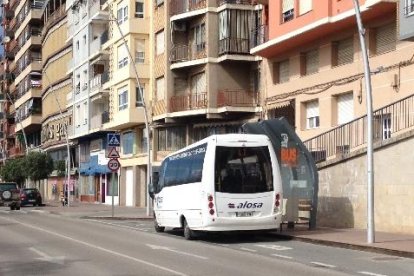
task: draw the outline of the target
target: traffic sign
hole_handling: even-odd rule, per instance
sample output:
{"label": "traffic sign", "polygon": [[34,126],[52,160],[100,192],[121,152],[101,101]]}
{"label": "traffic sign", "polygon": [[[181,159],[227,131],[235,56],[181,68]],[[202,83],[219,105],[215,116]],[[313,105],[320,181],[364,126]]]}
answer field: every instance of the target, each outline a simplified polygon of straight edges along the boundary
{"label": "traffic sign", "polygon": [[109,147],[108,150],[108,155],[107,157],[112,159],[117,158],[121,157],[120,156],[119,153],[116,148],[117,147]]}
{"label": "traffic sign", "polygon": [[108,162],[108,168],[113,172],[117,171],[120,167],[120,163],[119,163],[118,159],[110,159]]}
{"label": "traffic sign", "polygon": [[120,134],[114,133],[108,133],[107,136],[107,142],[108,140],[107,146],[120,146]]}

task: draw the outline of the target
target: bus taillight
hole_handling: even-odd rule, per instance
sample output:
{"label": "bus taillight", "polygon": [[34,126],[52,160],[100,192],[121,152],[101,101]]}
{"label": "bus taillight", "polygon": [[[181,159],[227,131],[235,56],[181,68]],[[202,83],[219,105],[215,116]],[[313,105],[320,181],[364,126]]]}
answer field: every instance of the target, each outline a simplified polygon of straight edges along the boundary
{"label": "bus taillight", "polygon": [[208,195],[208,206],[210,215],[214,215],[215,213],[214,207],[214,203],[213,201],[214,199],[212,195]]}
{"label": "bus taillight", "polygon": [[275,212],[279,211],[280,201],[280,194],[276,194],[275,199],[274,212]]}

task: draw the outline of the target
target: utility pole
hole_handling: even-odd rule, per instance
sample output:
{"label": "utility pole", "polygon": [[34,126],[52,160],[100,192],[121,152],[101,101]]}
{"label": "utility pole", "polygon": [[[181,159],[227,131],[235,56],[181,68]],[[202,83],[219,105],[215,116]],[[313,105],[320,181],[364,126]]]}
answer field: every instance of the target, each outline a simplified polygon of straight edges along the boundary
{"label": "utility pole", "polygon": [[365,44],[365,36],[366,32],[362,24],[360,9],[358,0],[353,0],[354,4],[355,12],[358,28],[361,49],[363,58],[366,95],[367,121],[367,243],[374,243],[375,241],[374,207],[374,186],[373,155],[373,107],[372,102],[371,79],[370,69],[369,62],[366,45]]}

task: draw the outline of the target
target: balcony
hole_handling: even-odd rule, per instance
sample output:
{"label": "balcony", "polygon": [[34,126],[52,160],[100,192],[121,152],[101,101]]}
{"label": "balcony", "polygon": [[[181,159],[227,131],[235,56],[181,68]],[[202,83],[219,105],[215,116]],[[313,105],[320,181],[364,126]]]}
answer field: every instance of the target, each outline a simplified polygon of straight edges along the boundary
{"label": "balcony", "polygon": [[20,59],[22,55],[28,51],[28,49],[35,45],[41,46],[42,45],[41,36],[41,32],[40,28],[31,28],[30,30],[18,46],[19,50],[18,48],[16,55],[16,59]]}
{"label": "balcony", "polygon": [[[38,4],[34,5],[30,5],[30,7],[27,11],[27,13],[23,15],[23,19],[22,21],[18,21],[17,24],[16,37],[17,37],[22,34],[22,33],[24,29],[29,23],[30,21],[34,19],[41,20],[42,16],[42,14],[43,4]],[[24,9],[25,8],[21,9],[24,10]]]}
{"label": "balcony", "polygon": [[25,151],[22,149],[18,147],[13,147],[8,150],[8,154],[7,154],[9,158],[14,158],[19,157],[25,155]]}
{"label": "balcony", "polygon": [[171,16],[185,13],[205,8],[207,7],[207,0],[171,0],[170,3],[170,14]]}
{"label": "balcony", "polygon": [[216,101],[217,99],[216,106],[219,107],[256,107],[259,105],[258,92],[251,92],[244,90],[240,89],[236,90],[224,89],[226,90],[218,90]]}
{"label": "balcony", "polygon": [[217,3],[218,6],[229,4],[238,5],[252,5],[254,4],[252,3],[257,1],[247,0],[218,0]]}
{"label": "balcony", "polygon": [[219,40],[219,55],[229,54],[244,55],[249,55],[250,53],[249,43],[249,39],[237,38],[226,38]]}
{"label": "balcony", "polygon": [[207,44],[204,43],[196,45],[195,44],[189,45],[174,45],[171,50],[170,53],[170,59],[171,63],[185,62],[188,61],[206,58],[207,56],[206,45]]}
{"label": "balcony", "polygon": [[91,94],[97,93],[103,91],[102,87],[104,83],[108,82],[109,80],[109,74],[108,72],[104,72],[106,73],[96,75],[94,78],[89,81],[90,91]]}
{"label": "balcony", "polygon": [[65,5],[61,5],[61,6],[50,15],[49,15],[45,24],[42,31],[42,36],[44,36],[51,26],[52,26],[62,19],[62,18],[66,16],[65,7],[66,9]]}
{"label": "balcony", "polygon": [[108,42],[108,33],[107,31],[105,32],[96,38],[94,39],[90,45],[90,58],[92,59],[97,55],[101,54],[102,52],[102,46],[107,40]]}
{"label": "balcony", "polygon": [[208,106],[208,101],[207,92],[203,92],[205,93],[192,94],[180,95],[171,97],[170,100],[170,111],[173,112],[185,111],[197,109],[206,109]]}
{"label": "balcony", "polygon": [[135,107],[135,104],[133,107],[131,106],[122,110],[116,109],[110,119],[108,115],[103,115],[102,119],[105,119],[106,123],[104,123],[104,130],[119,130],[135,126],[138,124],[145,124],[144,109],[140,107]]}
{"label": "balcony", "polygon": [[23,116],[22,115],[21,122],[16,122],[16,132],[18,132],[22,130],[22,125],[24,129],[31,127],[37,128],[37,127],[41,126],[42,120],[42,116],[41,111],[39,112],[35,112],[29,113]]}
{"label": "balcony", "polygon": [[109,111],[104,111],[104,112],[92,116],[91,119],[91,127],[90,125],[91,130],[98,130],[102,129],[103,125],[104,124],[109,122]]}
{"label": "balcony", "polygon": [[22,81],[30,72],[35,71],[41,72],[42,68],[42,64],[41,57],[28,57],[23,64],[21,64],[20,68],[17,69],[18,73],[18,75],[16,77],[15,82],[18,83]]}
{"label": "balcony", "polygon": [[103,10],[102,11],[102,6],[105,4],[106,0],[91,0],[89,6],[89,15],[92,20],[107,20],[109,17],[109,13]]}

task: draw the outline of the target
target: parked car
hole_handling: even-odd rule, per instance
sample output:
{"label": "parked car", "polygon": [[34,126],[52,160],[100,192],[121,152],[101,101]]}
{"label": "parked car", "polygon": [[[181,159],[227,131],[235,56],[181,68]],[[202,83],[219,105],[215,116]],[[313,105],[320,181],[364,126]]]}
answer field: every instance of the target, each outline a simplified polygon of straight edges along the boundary
{"label": "parked car", "polygon": [[36,188],[22,188],[20,192],[21,206],[27,205],[30,204],[34,206],[40,206],[42,203],[42,197],[38,189]]}
{"label": "parked car", "polygon": [[20,210],[21,204],[21,202],[19,194],[19,189],[17,184],[12,182],[1,182],[0,185],[0,206],[3,206],[10,207],[11,210]]}

